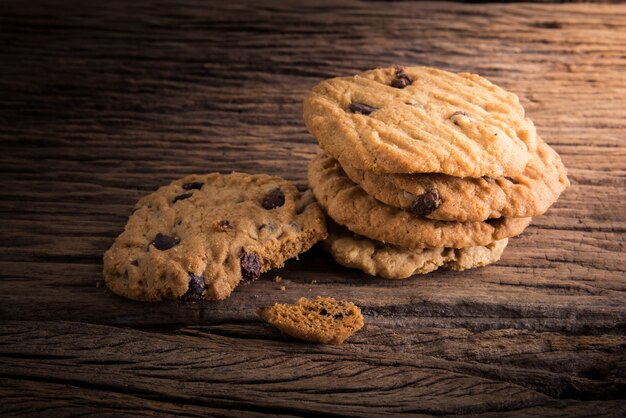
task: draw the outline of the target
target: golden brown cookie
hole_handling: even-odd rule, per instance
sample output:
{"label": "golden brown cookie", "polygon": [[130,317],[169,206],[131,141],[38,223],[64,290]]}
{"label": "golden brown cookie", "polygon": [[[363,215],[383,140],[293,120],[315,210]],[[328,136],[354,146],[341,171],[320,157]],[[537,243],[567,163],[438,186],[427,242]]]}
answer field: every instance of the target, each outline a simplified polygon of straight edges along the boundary
{"label": "golden brown cookie", "polygon": [[191,175],[163,187],[139,201],[123,232],[104,255],[104,275],[107,286],[114,292],[130,299],[152,301],[167,299],[193,300],[226,298],[239,283],[255,280],[263,271],[282,266],[285,260],[296,256],[326,236],[325,218],[310,191],[302,195],[293,184],[279,177],[233,173],[228,175],[214,174]]}
{"label": "golden brown cookie", "polygon": [[348,178],[337,161],[322,153],[313,158],[309,164],[308,176],[310,185],[319,203],[328,215],[336,222],[345,226],[353,232],[384,243],[389,243],[410,249],[447,247],[458,248],[486,245],[498,240],[520,234],[530,224],[531,218],[502,218],[481,222],[469,222],[437,221],[414,215],[404,210],[386,205],[366,194],[364,190]]}
{"label": "golden brown cookie", "polygon": [[363,188],[369,195],[386,204],[407,210],[412,213],[432,219],[454,221],[483,221],[490,218],[511,217],[529,217],[542,215],[569,185],[566,170],[558,154],[546,143],[539,139],[539,143],[523,173],[517,176],[493,178],[487,177],[472,178],[468,177],[462,178],[441,174],[378,174],[348,166],[342,167],[349,178]]}
{"label": "golden brown cookie", "polygon": [[428,248],[412,250],[389,244],[384,244],[353,233],[345,228],[335,224],[330,227],[328,238],[321,242],[322,247],[333,256],[338,263],[346,267],[355,268],[373,276],[378,276],[389,279],[403,279],[416,274],[425,274],[441,268],[456,270],[460,271],[487,265],[498,261],[507,245],[508,239],[499,240],[487,245],[462,248],[458,249],[450,248]]}
{"label": "golden brown cookie", "polygon": [[517,96],[504,90],[478,75],[465,73],[453,73],[429,67],[377,68],[352,77],[339,77],[323,81],[313,88],[304,103],[304,119],[309,132],[317,138],[322,148],[342,164],[378,173],[441,173],[459,177],[499,177],[520,175],[538,144],[534,124],[527,118]]}
{"label": "golden brown cookie", "polygon": [[359,308],[351,302],[345,301],[337,301],[333,298],[319,296],[312,300],[301,298],[294,304],[282,304],[276,303],[271,307],[257,309],[257,314],[265,321],[275,326],[284,333],[303,340],[325,344],[340,344],[364,326],[364,320]]}

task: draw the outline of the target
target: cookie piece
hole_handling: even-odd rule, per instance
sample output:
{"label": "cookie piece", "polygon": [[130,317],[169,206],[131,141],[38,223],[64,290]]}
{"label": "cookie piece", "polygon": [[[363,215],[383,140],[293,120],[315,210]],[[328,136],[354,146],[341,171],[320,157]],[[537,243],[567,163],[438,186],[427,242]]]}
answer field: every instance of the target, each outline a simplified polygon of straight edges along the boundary
{"label": "cookie piece", "polygon": [[414,215],[404,210],[383,204],[369,195],[360,187],[348,178],[337,161],[322,153],[313,158],[309,164],[309,183],[320,205],[333,220],[360,235],[385,243],[389,243],[410,249],[447,247],[458,248],[486,245],[498,240],[520,234],[530,224],[531,218],[502,218],[480,222],[467,222],[437,221]]}
{"label": "cookie piece", "polygon": [[257,314],[265,321],[277,327],[281,331],[298,339],[324,344],[340,344],[364,326],[364,320],[359,308],[351,302],[345,301],[338,301],[333,298],[319,296],[312,300],[301,297],[295,304],[282,304],[276,303],[271,307],[257,309]]}
{"label": "cookie piece", "polygon": [[389,279],[403,279],[416,274],[425,274],[441,268],[451,269],[460,271],[494,263],[499,260],[508,242],[507,238],[499,240],[485,246],[477,246],[457,249],[451,248],[428,248],[412,250],[388,244],[384,244],[352,233],[345,228],[338,225],[334,225],[329,228],[329,236],[321,244],[322,248],[331,254],[338,263],[346,267],[355,268],[373,276],[378,276]]}
{"label": "cookie piece", "polygon": [[115,293],[134,300],[155,301],[165,299],[197,300],[226,298],[239,283],[255,280],[263,271],[282,266],[285,260],[296,256],[326,236],[325,218],[309,190],[302,195],[293,184],[279,177],[233,173],[228,175],[214,174],[191,175],[160,188],[139,201],[123,232],[104,255],[104,275],[107,286]]}
{"label": "cookie piece", "polygon": [[441,173],[459,177],[498,177],[520,175],[537,146],[536,131],[515,94],[508,92],[475,74],[461,73],[457,74],[429,67],[394,67],[371,70],[352,77],[339,77],[323,81],[311,90],[304,103],[304,119],[309,132],[317,138],[322,148],[342,164],[378,173]]}
{"label": "cookie piece", "polygon": [[363,188],[369,195],[386,204],[432,219],[454,221],[483,221],[490,218],[511,217],[529,217],[541,215],[556,201],[559,196],[569,185],[566,169],[556,151],[540,139],[538,147],[522,174],[518,176],[493,178],[488,177],[470,178],[462,178],[441,174],[378,174],[348,166],[342,167],[348,177]]}

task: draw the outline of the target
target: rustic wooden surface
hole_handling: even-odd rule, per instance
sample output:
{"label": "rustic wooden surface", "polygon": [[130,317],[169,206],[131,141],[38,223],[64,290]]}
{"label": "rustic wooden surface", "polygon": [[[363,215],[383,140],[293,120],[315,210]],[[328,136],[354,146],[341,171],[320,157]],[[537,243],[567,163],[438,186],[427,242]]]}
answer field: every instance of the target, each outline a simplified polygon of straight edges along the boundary
{"label": "rustic wooden surface", "polygon": [[[485,5],[359,1],[272,2],[227,2],[180,1],[174,6],[158,2],[25,2],[9,0],[0,4],[0,169],[2,173],[0,277],[0,411],[6,415],[163,414],[239,416],[243,414],[320,415],[513,414],[543,416],[626,415],[626,260],[626,5]],[[441,272],[404,281],[377,280],[338,266],[317,248],[249,286],[240,288],[225,302],[143,304],[118,298],[101,286],[101,256],[121,231],[136,199],[161,185],[189,173],[234,170],[281,175],[305,186],[306,161],[318,150],[315,140],[304,131],[300,106],[306,91],[320,79],[393,63],[430,65],[477,72],[517,93],[545,139],[561,153],[573,184],[553,208],[510,244],[499,264],[469,272]],[[367,326],[341,347],[325,347],[296,342],[261,323],[254,313],[256,307],[309,295],[329,295],[352,300],[363,307]],[[278,272],[284,278],[285,292],[272,279]]]}

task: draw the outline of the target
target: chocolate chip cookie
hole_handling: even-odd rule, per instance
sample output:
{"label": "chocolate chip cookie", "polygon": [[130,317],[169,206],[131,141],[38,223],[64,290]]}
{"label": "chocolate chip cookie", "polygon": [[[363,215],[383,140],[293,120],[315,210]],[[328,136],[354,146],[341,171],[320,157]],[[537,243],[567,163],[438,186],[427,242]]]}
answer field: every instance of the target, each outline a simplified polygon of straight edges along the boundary
{"label": "chocolate chip cookie", "polygon": [[508,242],[507,238],[493,242],[487,245],[462,248],[458,249],[450,248],[428,248],[412,250],[389,244],[384,244],[350,232],[345,228],[338,225],[331,225],[329,229],[329,237],[320,243],[324,249],[331,254],[338,263],[347,267],[359,269],[370,275],[391,279],[403,279],[416,274],[425,274],[441,268],[457,270],[461,271],[494,263],[499,260]]}
{"label": "chocolate chip cookie", "polygon": [[371,70],[352,77],[339,77],[323,81],[311,90],[304,103],[304,119],[309,132],[317,138],[322,148],[342,164],[377,173],[441,173],[458,177],[496,177],[515,176],[522,173],[537,146],[537,137],[534,125],[526,116],[517,96],[502,89],[476,74],[454,73],[427,67],[395,67]]}
{"label": "chocolate chip cookie", "polygon": [[325,154],[320,153],[309,162],[309,183],[318,201],[327,214],[335,221],[356,233],[384,243],[389,243],[411,249],[451,247],[458,248],[487,245],[495,241],[520,234],[530,224],[531,218],[501,218],[480,222],[437,221],[414,215],[405,210],[386,205],[371,197],[360,187],[346,176],[338,162]]}
{"label": "chocolate chip cookie", "polygon": [[542,215],[569,185],[566,170],[558,154],[547,144],[539,138],[537,150],[531,154],[531,158],[523,173],[517,176],[493,178],[489,177],[462,178],[441,174],[378,174],[349,166],[343,166],[344,171],[350,179],[361,186],[369,195],[386,204],[406,210],[411,213],[431,219],[453,221],[483,221],[490,218],[511,217],[529,217]]}
{"label": "chocolate chip cookie", "polygon": [[124,230],[104,256],[104,275],[107,286],[117,294],[135,300],[155,301],[165,299],[179,299],[185,301],[226,298],[238,284],[253,281],[264,271],[282,266],[285,260],[296,256],[326,236],[325,218],[310,192],[302,194],[289,182],[278,177],[237,173],[226,175],[214,173],[205,175],[191,175],[163,187],[139,201]]}

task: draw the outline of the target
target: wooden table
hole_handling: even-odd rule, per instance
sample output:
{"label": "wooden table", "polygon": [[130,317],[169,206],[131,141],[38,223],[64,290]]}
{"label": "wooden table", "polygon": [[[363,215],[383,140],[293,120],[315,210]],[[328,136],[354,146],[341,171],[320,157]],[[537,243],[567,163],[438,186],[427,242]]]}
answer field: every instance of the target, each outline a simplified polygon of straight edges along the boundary
{"label": "wooden table", "polygon": [[[626,5],[465,4],[358,1],[292,1],[208,2],[189,0],[170,5],[159,2],[26,2],[7,0],[0,5],[1,240],[0,263],[0,411],[8,415],[130,414],[135,415],[351,415],[499,413],[541,416],[626,415],[626,137]],[[136,199],[164,184],[190,173],[232,170],[280,175],[305,186],[307,161],[319,148],[302,123],[301,104],[307,90],[321,79],[396,63],[477,72],[517,93],[544,138],[558,150],[569,169],[572,186],[545,216],[537,218],[521,237],[513,239],[499,264],[466,272],[443,271],[403,281],[380,280],[339,266],[317,248],[248,286],[238,288],[226,302],[141,304],[114,296],[102,285],[102,254],[122,230]],[[264,324],[254,314],[256,307],[318,294],[351,299],[363,308],[367,326],[342,346],[318,346],[295,341]],[[277,273],[285,279],[280,285],[272,280]]]}

